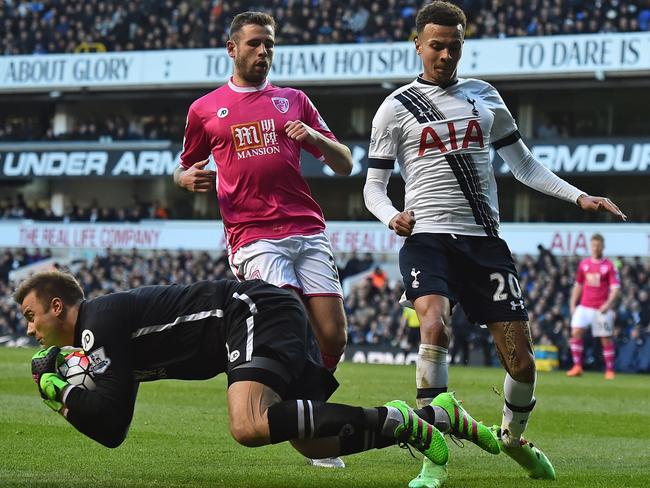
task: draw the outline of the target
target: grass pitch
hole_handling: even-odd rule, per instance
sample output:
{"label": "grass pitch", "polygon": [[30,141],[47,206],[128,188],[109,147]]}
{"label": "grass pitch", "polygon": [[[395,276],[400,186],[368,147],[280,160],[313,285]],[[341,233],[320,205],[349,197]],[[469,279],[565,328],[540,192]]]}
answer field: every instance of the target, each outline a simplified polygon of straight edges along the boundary
{"label": "grass pitch", "polygon": [[[0,447],[0,487],[69,487],[73,486],[114,487],[404,487],[420,469],[420,462],[396,447],[346,457],[346,470],[332,470],[310,467],[288,444],[252,449],[237,446],[228,433],[225,397],[226,377],[194,382],[163,381],[142,384],[130,433],[124,444],[115,450],[107,449],[80,434],[41,402],[30,376],[30,358],[34,350],[0,349]],[[551,459],[559,476],[556,482],[530,480],[504,453],[493,457],[467,442],[462,449],[451,443],[450,476],[446,487],[647,487],[650,479],[650,378],[646,375],[619,375],[614,382],[605,382],[600,374],[589,374],[577,379],[568,379],[561,373],[540,373],[537,392],[538,401],[527,434]],[[372,407],[396,398],[414,401],[414,367],[343,364],[337,373],[341,386],[332,401]],[[498,368],[450,368],[451,384],[473,417],[498,424],[502,402],[492,389],[501,390],[503,372]]]}

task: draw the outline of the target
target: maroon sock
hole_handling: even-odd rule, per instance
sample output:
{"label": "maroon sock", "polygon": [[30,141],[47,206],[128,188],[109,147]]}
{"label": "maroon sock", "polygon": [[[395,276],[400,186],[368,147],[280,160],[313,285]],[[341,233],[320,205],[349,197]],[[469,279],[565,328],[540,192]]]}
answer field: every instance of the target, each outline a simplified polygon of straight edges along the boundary
{"label": "maroon sock", "polygon": [[607,372],[608,371],[613,371],[615,362],[615,346],[612,342],[603,347],[603,354]]}
{"label": "maroon sock", "polygon": [[570,347],[574,366],[578,366],[582,367],[583,343],[583,339],[570,338]]}

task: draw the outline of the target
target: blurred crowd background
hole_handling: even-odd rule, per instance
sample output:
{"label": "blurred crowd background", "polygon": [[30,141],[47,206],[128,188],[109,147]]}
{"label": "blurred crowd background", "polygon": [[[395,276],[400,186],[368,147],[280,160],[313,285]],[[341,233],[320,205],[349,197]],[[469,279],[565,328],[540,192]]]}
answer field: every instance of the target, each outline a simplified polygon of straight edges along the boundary
{"label": "blurred crowd background", "polygon": [[[41,221],[61,222],[65,223],[72,222],[126,222],[135,223],[144,220],[162,220],[169,219],[172,214],[171,210],[164,206],[159,202],[144,202],[135,197],[131,198],[127,205],[118,208],[102,206],[95,199],[86,205],[69,202],[61,215],[57,215],[53,212],[50,201],[46,199],[42,201],[36,200],[27,201],[21,193],[11,198],[0,198],[0,220],[14,220],[27,219]],[[201,215],[197,213],[193,218],[200,218]]]}
{"label": "blurred crowd background", "polygon": [[[399,299],[403,291],[401,281],[391,280],[373,254],[339,256],[340,276],[346,288],[345,306],[349,323],[349,344],[357,346],[369,345],[392,350],[415,351],[419,343],[419,325],[412,310],[400,307]],[[203,279],[233,278],[225,255],[182,251],[149,252],[144,254],[134,250],[125,254],[108,251],[89,260],[83,259],[66,265],[79,279],[88,297],[150,284],[187,284]],[[535,345],[555,345],[558,349],[560,367],[569,367],[571,363],[569,344],[570,330],[569,300],[579,257],[557,257],[541,247],[539,256],[516,256],[522,290],[528,307],[533,341]],[[621,278],[621,296],[616,306],[615,338],[618,349],[631,348],[636,355],[650,340],[650,261],[639,258],[612,258]],[[51,251],[31,252],[20,249],[4,251],[0,257],[0,334],[5,342],[25,337],[25,325],[19,309],[10,298],[15,285],[9,278],[9,272],[44,259],[52,259]],[[474,354],[474,361],[487,365],[497,365],[489,332],[477,324],[470,324],[460,307],[455,307],[451,325],[453,339],[450,348],[451,362],[466,365]],[[602,367],[599,341],[588,340],[584,358],[586,367],[596,369]]]}
{"label": "blurred crowd background", "polygon": [[[152,201],[144,199],[140,196],[130,196],[121,207],[112,207],[101,205],[95,198],[88,202],[78,202],[72,199],[67,200],[61,214],[54,213],[50,200],[46,198],[40,199],[27,199],[20,193],[10,197],[0,197],[0,221],[27,219],[37,221],[57,222],[68,223],[72,222],[103,223],[111,222],[116,223],[135,223],[148,220],[166,220],[170,219],[183,220],[205,220],[213,217],[202,209],[172,208],[157,200]],[[527,222],[567,221],[571,223],[573,214],[547,216],[543,207],[528,217]],[[650,208],[626,208],[626,212],[630,222],[641,223],[650,223]],[[584,222],[612,221],[611,216],[602,216],[594,213],[584,215]],[[502,221],[507,221],[507,217],[502,217]]]}
{"label": "blurred crowd background", "polygon": [[[414,37],[415,14],[425,2],[413,0],[351,0],[347,3],[328,0],[165,0],[161,1],[141,0],[106,2],[99,0],[74,1],[70,0],[6,0],[0,3],[0,17],[5,21],[0,27],[1,50],[3,55],[62,53],[85,51],[121,51],[223,47],[228,37],[228,27],[235,13],[247,10],[260,10],[273,14],[278,24],[276,39],[279,44],[310,44],[406,41]],[[566,34],[647,31],[650,20],[650,3],[644,0],[623,1],[619,0],[464,0],[457,2],[468,15],[467,38],[493,38]]]}

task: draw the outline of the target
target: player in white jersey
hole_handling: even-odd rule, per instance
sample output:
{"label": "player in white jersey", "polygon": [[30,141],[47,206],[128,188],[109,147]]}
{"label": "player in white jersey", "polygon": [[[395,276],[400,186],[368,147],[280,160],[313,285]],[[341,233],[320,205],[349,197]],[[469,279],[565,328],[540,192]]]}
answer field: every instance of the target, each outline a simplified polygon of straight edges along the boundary
{"label": "player in white jersey", "polygon": [[[413,82],[396,90],[382,103],[373,121],[369,158],[370,162],[364,192],[365,202],[369,210],[398,235],[407,237],[400,253],[400,265],[408,301],[412,302],[421,323],[421,338],[416,375],[418,406],[431,403],[436,410],[438,396],[448,388],[447,348],[449,341],[447,329],[451,309],[455,303],[461,303],[471,321],[486,324],[493,335],[499,357],[507,373],[504,384],[505,402],[501,427],[494,430],[504,451],[526,468],[533,477],[554,477],[554,470],[546,458],[537,454],[521,437],[535,403],[534,393],[536,374],[527,314],[512,256],[505,242],[498,237],[499,219],[496,185],[489,157],[490,143],[509,166],[516,178],[534,189],[578,205],[582,210],[610,212],[625,221],[625,216],[609,199],[590,196],[559,178],[535,159],[522,141],[515,122],[497,91],[488,83],[474,79],[458,79],[456,69],[462,53],[466,21],[463,11],[449,2],[436,1],[419,10],[416,20],[417,37],[415,47],[423,62],[423,73]],[[401,212],[394,207],[385,191],[396,159],[406,184],[405,210]],[[440,487],[446,478],[446,470],[425,464],[419,476],[410,483],[410,487]]]}

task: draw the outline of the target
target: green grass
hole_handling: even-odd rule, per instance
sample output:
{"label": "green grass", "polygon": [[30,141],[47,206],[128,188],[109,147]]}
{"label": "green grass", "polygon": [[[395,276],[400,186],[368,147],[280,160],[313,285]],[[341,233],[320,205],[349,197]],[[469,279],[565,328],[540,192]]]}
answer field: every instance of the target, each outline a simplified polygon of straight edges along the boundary
{"label": "green grass", "polygon": [[[32,350],[0,349],[0,487],[69,487],[73,486],[114,487],[404,487],[419,470],[419,462],[397,447],[346,457],[347,470],[329,470],[310,467],[288,444],[251,449],[238,446],[228,434],[225,398],[225,377],[199,382],[164,381],[142,384],[130,433],[122,447],[108,450],[80,434],[40,402],[28,368]],[[559,478],[555,483],[530,480],[506,455],[492,456],[471,445],[460,448],[450,443],[451,454],[449,487],[508,487],[535,486],[572,487],[646,487],[650,476],[650,377],[639,375],[619,375],[614,382],[605,382],[600,374],[588,374],[578,379],[566,379],[562,373],[541,373],[538,382],[538,403],[527,434],[553,461]],[[378,405],[395,398],[412,399],[414,395],[414,367],[344,364],[337,374],[342,385],[332,400],[364,406]],[[451,367],[450,381],[470,413],[488,423],[499,423],[501,400],[492,389],[501,389],[503,374],[499,369]]]}

